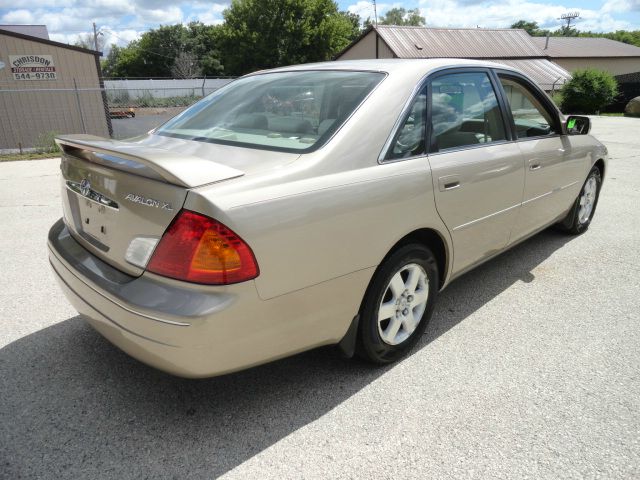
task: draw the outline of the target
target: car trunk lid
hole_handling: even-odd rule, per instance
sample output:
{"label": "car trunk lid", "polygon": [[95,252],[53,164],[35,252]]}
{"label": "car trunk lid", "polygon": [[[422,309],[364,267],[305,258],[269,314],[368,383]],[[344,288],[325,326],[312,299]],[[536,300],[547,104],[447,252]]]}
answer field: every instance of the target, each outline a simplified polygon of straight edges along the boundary
{"label": "car trunk lid", "polygon": [[62,151],[62,200],[65,223],[76,240],[95,255],[116,268],[134,276],[141,275],[155,245],[184,203],[189,189],[242,176],[243,172],[203,158],[127,142],[106,139],[88,135],[58,137],[57,141]]}

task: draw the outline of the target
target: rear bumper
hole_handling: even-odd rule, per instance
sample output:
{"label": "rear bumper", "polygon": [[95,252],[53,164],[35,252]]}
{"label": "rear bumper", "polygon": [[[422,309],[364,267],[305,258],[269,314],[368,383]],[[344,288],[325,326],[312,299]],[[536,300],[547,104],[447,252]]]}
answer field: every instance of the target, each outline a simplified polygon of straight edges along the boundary
{"label": "rear bumper", "polygon": [[[50,230],[48,244],[50,262],[61,288],[74,307],[99,332],[111,342],[133,357],[149,365],[175,375],[187,377],[208,377],[246,368],[322,345],[337,343],[344,335],[358,307],[373,269],[367,269],[308,288],[266,301],[260,300],[253,281],[222,287],[211,287],[176,281],[148,273],[138,277],[128,276],[98,259],[76,242],[60,219]],[[326,298],[344,298],[343,302],[326,302]]]}

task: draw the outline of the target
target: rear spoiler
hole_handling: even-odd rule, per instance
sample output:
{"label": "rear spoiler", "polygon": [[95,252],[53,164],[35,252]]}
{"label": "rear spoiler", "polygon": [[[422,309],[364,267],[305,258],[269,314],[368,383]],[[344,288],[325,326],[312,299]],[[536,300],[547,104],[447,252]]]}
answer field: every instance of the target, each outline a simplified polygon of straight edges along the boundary
{"label": "rear spoiler", "polygon": [[84,159],[97,164],[149,178],[188,188],[192,188],[233,178],[243,176],[245,172],[202,158],[184,154],[179,154],[163,149],[144,146],[136,143],[102,138],[94,135],[79,134],[56,137],[56,142],[65,154]]}

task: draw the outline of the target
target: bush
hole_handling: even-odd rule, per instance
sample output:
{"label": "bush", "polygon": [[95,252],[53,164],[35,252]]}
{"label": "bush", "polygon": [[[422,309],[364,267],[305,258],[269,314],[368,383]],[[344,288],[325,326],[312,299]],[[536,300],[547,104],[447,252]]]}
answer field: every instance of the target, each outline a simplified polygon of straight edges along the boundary
{"label": "bush", "polygon": [[59,147],[55,142],[55,137],[60,134],[52,130],[44,133],[39,134],[35,142],[35,151],[38,153],[56,153],[60,151]]}
{"label": "bush", "polygon": [[561,108],[564,113],[583,113],[587,114],[599,112],[604,107],[613,102],[618,93],[617,83],[614,77],[607,72],[594,69],[585,69],[573,71],[572,79],[565,84],[560,91],[562,98]]}
{"label": "bush", "polygon": [[107,94],[107,100],[109,105],[112,106],[125,107],[129,106],[130,100],[130,96],[128,90],[118,90],[112,89],[114,90],[106,90]]}

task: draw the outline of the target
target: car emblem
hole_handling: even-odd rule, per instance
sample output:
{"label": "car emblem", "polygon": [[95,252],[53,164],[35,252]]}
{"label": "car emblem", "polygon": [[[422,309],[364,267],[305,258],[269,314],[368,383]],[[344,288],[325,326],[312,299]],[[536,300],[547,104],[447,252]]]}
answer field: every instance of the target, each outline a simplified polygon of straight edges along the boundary
{"label": "car emblem", "polygon": [[92,189],[89,180],[83,178],[81,182],[75,182],[70,180],[66,180],[66,184],[69,189],[90,200],[114,209],[118,209],[118,203],[104,195]]}
{"label": "car emblem", "polygon": [[91,191],[91,184],[86,178],[81,181],[80,186],[80,193],[84,196],[89,196],[89,195]]}

